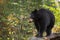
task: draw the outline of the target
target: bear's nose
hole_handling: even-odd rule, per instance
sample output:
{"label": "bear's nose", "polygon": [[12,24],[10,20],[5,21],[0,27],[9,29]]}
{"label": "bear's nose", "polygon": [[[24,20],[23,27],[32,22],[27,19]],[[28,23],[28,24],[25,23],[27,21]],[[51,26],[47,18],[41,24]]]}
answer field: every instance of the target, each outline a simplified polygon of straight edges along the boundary
{"label": "bear's nose", "polygon": [[33,19],[30,18],[29,21],[29,23],[33,22]]}

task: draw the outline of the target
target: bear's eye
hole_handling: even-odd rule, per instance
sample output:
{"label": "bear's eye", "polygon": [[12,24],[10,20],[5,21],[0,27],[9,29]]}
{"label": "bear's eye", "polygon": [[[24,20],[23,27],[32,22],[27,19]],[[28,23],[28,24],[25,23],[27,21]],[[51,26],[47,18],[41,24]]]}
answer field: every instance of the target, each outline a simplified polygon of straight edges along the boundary
{"label": "bear's eye", "polygon": [[30,18],[34,18],[34,14],[32,14],[31,13]]}

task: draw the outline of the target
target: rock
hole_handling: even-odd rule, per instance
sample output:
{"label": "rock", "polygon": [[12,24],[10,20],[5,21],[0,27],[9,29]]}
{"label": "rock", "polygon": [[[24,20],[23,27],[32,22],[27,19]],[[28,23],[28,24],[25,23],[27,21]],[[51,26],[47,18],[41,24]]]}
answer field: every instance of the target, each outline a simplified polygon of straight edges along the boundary
{"label": "rock", "polygon": [[44,38],[32,37],[28,40],[49,40],[46,38],[47,39]]}
{"label": "rock", "polygon": [[28,39],[31,40],[60,40],[60,33],[54,33],[49,36],[47,37],[41,37],[43,38],[37,37],[32,37]]}

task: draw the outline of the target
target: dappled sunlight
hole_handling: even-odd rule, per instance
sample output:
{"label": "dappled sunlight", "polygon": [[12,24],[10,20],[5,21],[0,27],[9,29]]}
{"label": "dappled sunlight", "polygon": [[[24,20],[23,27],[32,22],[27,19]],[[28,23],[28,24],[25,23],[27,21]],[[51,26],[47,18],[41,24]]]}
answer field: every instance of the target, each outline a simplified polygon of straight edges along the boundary
{"label": "dappled sunlight", "polygon": [[[41,8],[49,9],[52,13],[53,11],[53,13],[55,16],[55,24],[56,26],[52,29],[52,33],[60,33],[60,0],[56,1],[58,0],[43,0],[45,1],[40,0],[36,1],[38,0],[0,0],[0,40],[28,40],[29,37],[36,36],[37,32],[37,31],[33,22],[30,18],[30,15],[32,11],[36,9],[39,10]],[[46,34],[44,31],[43,35],[45,36]],[[32,22],[31,23],[31,21],[32,21]]]}

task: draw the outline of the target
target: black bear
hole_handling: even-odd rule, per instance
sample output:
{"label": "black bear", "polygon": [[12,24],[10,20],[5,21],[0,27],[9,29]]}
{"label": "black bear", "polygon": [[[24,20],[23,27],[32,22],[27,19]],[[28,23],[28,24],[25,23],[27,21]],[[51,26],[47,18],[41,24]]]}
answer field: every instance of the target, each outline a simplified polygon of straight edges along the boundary
{"label": "black bear", "polygon": [[45,36],[50,36],[52,28],[54,27],[55,20],[55,16],[54,16],[52,11],[51,13],[51,11],[47,9],[42,8],[38,10],[36,9],[33,11],[32,12],[30,18],[32,18],[36,28],[38,32],[37,36],[38,34],[38,37],[43,37],[43,32],[45,31],[47,35]]}

